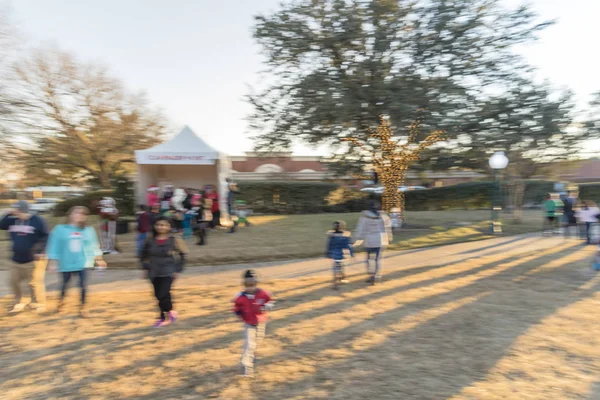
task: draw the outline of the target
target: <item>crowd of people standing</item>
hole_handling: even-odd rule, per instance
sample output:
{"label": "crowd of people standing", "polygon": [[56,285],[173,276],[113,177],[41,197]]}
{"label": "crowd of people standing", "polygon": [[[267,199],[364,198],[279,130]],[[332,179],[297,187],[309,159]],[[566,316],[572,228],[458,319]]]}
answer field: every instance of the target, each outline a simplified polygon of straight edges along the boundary
{"label": "crowd of people standing", "polygon": [[[146,204],[140,204],[137,216],[138,235],[137,244],[138,255],[149,233],[153,233],[153,227],[158,218],[164,217],[170,220],[173,231],[182,233],[185,240],[193,235],[197,236],[197,245],[205,245],[207,241],[207,236],[210,229],[215,229],[222,226],[222,213],[219,194],[214,185],[206,185],[203,189],[185,188],[183,197],[176,199],[174,186],[170,185],[165,185],[161,192],[158,186],[151,186],[148,191]],[[238,211],[234,206],[234,195],[239,192],[235,183],[227,179],[228,186],[226,203],[229,216],[239,213],[245,216],[244,207],[240,206]],[[233,233],[237,224],[233,224],[229,231]],[[244,219],[247,225],[248,221]]]}
{"label": "crowd of people standing", "polygon": [[559,232],[562,228],[565,237],[579,237],[587,242],[587,244],[593,244],[594,240],[594,236],[593,231],[600,221],[600,210],[594,202],[590,200],[580,200],[576,191],[570,191],[566,194],[552,193],[547,194],[543,206],[545,215],[544,222],[544,235],[552,235]]}

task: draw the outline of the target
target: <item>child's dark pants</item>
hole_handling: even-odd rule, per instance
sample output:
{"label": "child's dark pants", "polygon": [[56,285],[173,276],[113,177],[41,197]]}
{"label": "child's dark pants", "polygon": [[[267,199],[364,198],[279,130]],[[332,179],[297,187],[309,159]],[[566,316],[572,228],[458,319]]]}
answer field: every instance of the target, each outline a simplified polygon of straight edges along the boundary
{"label": "child's dark pants", "polygon": [[155,295],[158,301],[160,310],[160,319],[165,319],[165,314],[172,310],[171,287],[173,281],[173,277],[156,277],[151,281],[154,287]]}

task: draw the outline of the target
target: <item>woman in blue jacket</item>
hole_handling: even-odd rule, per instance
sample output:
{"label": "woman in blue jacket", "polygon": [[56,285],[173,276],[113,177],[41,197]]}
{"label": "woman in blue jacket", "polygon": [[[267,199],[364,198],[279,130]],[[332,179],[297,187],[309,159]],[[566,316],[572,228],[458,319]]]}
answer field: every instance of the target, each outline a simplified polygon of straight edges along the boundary
{"label": "woman in blue jacket", "polygon": [[51,270],[58,270],[62,275],[62,282],[61,295],[57,311],[60,312],[64,304],[64,299],[67,287],[72,275],[78,275],[81,292],[81,298],[80,317],[86,317],[87,313],[85,308],[87,279],[86,268],[94,268],[94,262],[98,267],[106,268],[106,263],[103,259],[96,232],[93,228],[86,225],[89,212],[88,208],[78,206],[70,209],[67,215],[67,223],[56,226],[51,232],[48,243],[47,254]]}

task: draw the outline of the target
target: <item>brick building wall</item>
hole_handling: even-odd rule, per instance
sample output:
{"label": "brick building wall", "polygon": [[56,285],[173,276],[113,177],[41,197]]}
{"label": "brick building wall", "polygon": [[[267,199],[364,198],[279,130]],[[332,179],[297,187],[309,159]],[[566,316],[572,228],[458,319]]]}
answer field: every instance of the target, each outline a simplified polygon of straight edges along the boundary
{"label": "brick building wall", "polygon": [[[246,156],[236,156],[230,157],[233,171],[233,178],[241,181],[248,180],[260,181],[277,180],[298,180],[313,181],[334,180],[347,185],[360,185],[362,181],[349,177],[341,179],[335,177],[328,173],[326,165],[319,157],[295,156],[290,153],[272,153],[268,154],[254,153],[246,153]],[[427,172],[423,174],[408,172],[405,186],[419,186],[424,185],[425,181],[431,186],[445,186],[482,179],[485,175],[471,171],[446,171],[442,172]]]}
{"label": "brick building wall", "polygon": [[232,169],[237,172],[244,173],[249,173],[256,172],[259,167],[264,166],[273,165],[279,167],[283,173],[294,172],[299,172],[305,170],[311,170],[317,172],[325,172],[326,168],[318,157],[310,157],[294,156],[286,153],[267,156],[257,155],[254,153],[247,153],[247,155],[239,157],[231,157]]}

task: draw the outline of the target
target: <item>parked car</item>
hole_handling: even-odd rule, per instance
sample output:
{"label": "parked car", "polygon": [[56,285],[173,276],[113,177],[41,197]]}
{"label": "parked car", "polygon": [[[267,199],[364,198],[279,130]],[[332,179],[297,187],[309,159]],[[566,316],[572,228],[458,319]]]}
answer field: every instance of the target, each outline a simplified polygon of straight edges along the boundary
{"label": "parked car", "polygon": [[360,190],[361,192],[372,193],[378,193],[383,191],[383,187],[367,187]]}
{"label": "parked car", "polygon": [[59,201],[59,199],[53,198],[37,198],[34,203],[30,205],[30,210],[38,213],[42,213],[51,212],[55,208]]}
{"label": "parked car", "polygon": [[[427,189],[426,187],[422,186],[399,186],[398,190],[399,192],[403,192],[417,190],[423,190]],[[379,187],[370,187],[364,188],[360,190],[362,192],[380,194],[382,194],[384,190],[383,186]]]}

